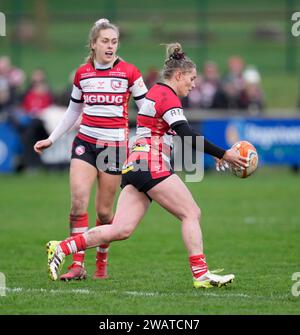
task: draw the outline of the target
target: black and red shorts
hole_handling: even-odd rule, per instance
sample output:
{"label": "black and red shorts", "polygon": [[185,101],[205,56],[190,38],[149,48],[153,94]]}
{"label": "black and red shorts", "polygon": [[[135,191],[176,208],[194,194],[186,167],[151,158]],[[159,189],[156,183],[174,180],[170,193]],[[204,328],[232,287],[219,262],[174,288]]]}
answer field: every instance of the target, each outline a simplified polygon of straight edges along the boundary
{"label": "black and red shorts", "polygon": [[[133,185],[138,191],[143,192],[150,198],[147,194],[149,190],[173,174],[172,170],[165,172],[161,177],[155,178],[149,169],[145,168],[141,169],[141,162],[132,162],[123,166],[122,175],[121,187],[123,188],[128,185]],[[144,161],[145,166],[148,164],[147,161]]]}
{"label": "black and red shorts", "polygon": [[76,137],[73,142],[71,159],[76,158],[85,161],[101,171],[108,173],[108,174],[119,175],[122,173],[122,166],[126,160],[127,154],[127,148],[124,146],[116,147],[118,146],[110,146],[104,145],[100,148],[98,145],[87,142]]}

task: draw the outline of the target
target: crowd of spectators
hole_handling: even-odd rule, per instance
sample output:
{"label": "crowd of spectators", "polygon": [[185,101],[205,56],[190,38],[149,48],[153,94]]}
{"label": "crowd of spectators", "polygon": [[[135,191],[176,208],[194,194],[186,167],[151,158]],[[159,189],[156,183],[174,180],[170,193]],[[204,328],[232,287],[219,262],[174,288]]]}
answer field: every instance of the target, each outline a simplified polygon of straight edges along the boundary
{"label": "crowd of spectators", "polygon": [[33,152],[33,144],[40,139],[48,136],[43,117],[43,112],[55,102],[54,95],[50,88],[46,74],[43,69],[36,69],[31,73],[30,78],[26,81],[26,76],[23,70],[12,65],[8,56],[0,56],[0,121],[4,121],[8,122],[15,128],[19,135],[23,148],[23,153],[18,165],[19,170],[25,168],[29,170],[34,170],[42,165],[40,158]]}
{"label": "crowd of spectators", "polygon": [[[261,77],[258,71],[254,66],[246,65],[241,57],[237,56],[233,56],[228,59],[227,66],[227,70],[223,76],[220,73],[219,68],[217,63],[210,61],[205,62],[196,79],[196,86],[187,97],[182,100],[183,108],[206,109],[212,109],[221,110],[225,112],[229,110],[234,110],[242,112],[246,111],[250,114],[259,114],[263,112],[265,106],[264,95],[261,86]],[[153,83],[159,79],[159,72],[151,67],[145,77],[145,83]]]}

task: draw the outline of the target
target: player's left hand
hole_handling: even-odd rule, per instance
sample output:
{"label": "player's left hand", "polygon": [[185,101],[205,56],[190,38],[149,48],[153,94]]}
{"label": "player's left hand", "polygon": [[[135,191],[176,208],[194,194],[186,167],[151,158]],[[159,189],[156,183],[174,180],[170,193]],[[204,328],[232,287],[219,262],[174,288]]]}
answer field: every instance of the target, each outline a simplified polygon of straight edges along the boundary
{"label": "player's left hand", "polygon": [[249,166],[249,159],[240,155],[239,151],[235,148],[232,148],[228,150],[227,149],[223,157],[223,161],[224,160],[230,163],[230,164],[243,170]]}

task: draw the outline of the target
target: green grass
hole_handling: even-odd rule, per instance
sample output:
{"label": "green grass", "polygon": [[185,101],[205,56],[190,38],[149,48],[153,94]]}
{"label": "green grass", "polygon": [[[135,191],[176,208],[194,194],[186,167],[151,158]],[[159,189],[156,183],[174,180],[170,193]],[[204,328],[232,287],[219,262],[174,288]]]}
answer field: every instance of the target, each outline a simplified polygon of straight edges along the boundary
{"label": "green grass", "polygon": [[[45,244],[49,239],[63,239],[68,235],[69,191],[67,174],[51,174],[43,173],[33,176],[0,176],[1,191],[0,196],[1,229],[0,240],[0,271],[6,275],[7,296],[0,296],[0,314],[90,314],[107,315],[124,314],[155,315],[166,314],[170,315],[239,314],[300,314],[300,297],[295,297],[291,294],[292,274],[299,271],[300,220],[299,197],[299,177],[286,169],[273,170],[262,168],[245,181],[227,174],[207,173],[201,183],[187,184],[202,209],[202,227],[207,260],[211,269],[223,267],[225,271],[235,273],[236,281],[230,286],[221,289],[199,290],[193,289],[187,257],[180,234],[180,222],[154,203],[138,228],[129,240],[113,243],[110,253],[110,279],[103,281],[95,281],[91,278],[94,270],[95,250],[88,250],[86,265],[90,276],[86,281],[65,283],[61,282],[52,282],[47,278]],[[90,225],[94,223],[95,215],[91,205],[90,210]]]}

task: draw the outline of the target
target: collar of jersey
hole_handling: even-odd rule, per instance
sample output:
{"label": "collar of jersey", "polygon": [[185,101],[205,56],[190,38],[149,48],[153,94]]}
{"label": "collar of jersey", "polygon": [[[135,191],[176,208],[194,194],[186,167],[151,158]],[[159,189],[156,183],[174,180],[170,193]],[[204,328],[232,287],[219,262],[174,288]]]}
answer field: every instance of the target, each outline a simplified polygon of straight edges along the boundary
{"label": "collar of jersey", "polygon": [[121,61],[119,60],[121,59],[117,58],[112,65],[113,66],[110,66],[106,68],[100,67],[101,65],[99,63],[98,64],[96,60],[94,61],[94,65],[95,69],[99,71],[103,71],[111,69],[115,66]]}
{"label": "collar of jersey", "polygon": [[177,94],[174,90],[173,88],[166,84],[165,83],[157,82],[158,85],[166,86],[168,88],[177,96]]}

